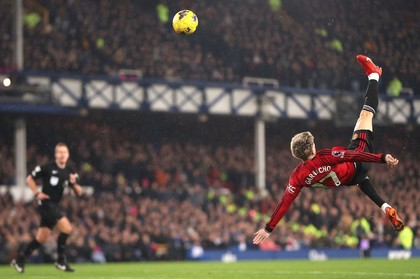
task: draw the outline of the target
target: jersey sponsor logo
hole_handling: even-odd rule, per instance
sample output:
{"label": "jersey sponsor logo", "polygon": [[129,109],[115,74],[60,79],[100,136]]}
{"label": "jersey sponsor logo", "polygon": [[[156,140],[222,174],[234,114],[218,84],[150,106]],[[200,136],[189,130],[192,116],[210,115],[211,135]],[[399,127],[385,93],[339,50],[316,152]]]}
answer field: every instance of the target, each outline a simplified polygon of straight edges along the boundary
{"label": "jersey sponsor logo", "polygon": [[56,170],[52,170],[52,173],[53,175],[58,173],[58,171]]}
{"label": "jersey sponsor logo", "polygon": [[296,187],[291,185],[290,183],[287,187],[287,191],[292,194],[295,194]]}
{"label": "jersey sponsor logo", "polygon": [[50,182],[51,186],[57,186],[58,182],[59,182],[59,178],[54,176],[51,176],[50,178]]}
{"label": "jersey sponsor logo", "polygon": [[333,156],[343,158],[344,156],[344,151],[332,151],[332,154]]}

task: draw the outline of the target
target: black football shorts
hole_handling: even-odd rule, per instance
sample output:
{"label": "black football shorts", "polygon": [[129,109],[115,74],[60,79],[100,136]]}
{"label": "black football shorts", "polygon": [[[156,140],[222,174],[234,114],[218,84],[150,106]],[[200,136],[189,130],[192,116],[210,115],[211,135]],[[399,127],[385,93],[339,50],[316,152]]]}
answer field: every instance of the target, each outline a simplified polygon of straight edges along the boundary
{"label": "black football shorts", "polygon": [[[357,151],[364,152],[373,152],[373,144],[372,146],[373,138],[373,132],[369,130],[356,130],[353,134],[350,143],[346,149]],[[356,162],[356,172],[355,176],[352,181],[352,185],[361,183],[363,180],[368,179],[368,172],[370,168],[370,164],[363,162]]]}
{"label": "black football shorts", "polygon": [[47,227],[51,229],[53,229],[58,221],[60,219],[65,216],[64,215],[60,208],[58,204],[49,202],[44,202],[38,207],[38,211],[41,217],[40,226],[41,227]]}

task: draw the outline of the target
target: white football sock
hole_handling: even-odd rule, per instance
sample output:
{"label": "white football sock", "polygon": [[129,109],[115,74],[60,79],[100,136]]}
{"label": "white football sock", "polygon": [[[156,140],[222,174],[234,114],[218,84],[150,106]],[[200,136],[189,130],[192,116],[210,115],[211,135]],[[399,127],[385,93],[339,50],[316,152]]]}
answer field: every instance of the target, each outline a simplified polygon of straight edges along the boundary
{"label": "white football sock", "polygon": [[377,73],[370,73],[372,74],[368,75],[368,79],[370,80],[374,80],[379,81],[379,74]]}
{"label": "white football sock", "polygon": [[387,207],[391,207],[388,203],[384,203],[381,207],[382,211],[385,213],[386,213],[386,209]]}

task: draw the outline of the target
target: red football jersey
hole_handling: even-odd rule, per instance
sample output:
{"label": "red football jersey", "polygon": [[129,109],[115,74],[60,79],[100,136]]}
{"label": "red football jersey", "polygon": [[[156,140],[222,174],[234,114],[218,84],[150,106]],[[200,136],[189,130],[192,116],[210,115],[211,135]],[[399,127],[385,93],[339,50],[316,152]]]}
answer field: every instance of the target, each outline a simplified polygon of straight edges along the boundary
{"label": "red football jersey", "polygon": [[324,149],[319,151],[313,159],[300,163],[294,170],[290,176],[288,185],[282,198],[276,207],[269,221],[266,225],[266,230],[272,231],[288,210],[294,200],[299,194],[303,187],[324,188],[335,188],[341,185],[349,185],[354,177],[356,172],[355,162],[362,162],[385,163],[385,154],[378,154],[348,150],[342,147],[335,147],[332,149]]}

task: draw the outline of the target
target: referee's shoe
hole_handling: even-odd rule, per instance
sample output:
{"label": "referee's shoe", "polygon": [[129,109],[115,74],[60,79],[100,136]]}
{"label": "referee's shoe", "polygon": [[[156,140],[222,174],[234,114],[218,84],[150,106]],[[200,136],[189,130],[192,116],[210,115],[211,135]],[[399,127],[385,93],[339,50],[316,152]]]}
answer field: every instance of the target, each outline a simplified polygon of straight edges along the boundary
{"label": "referee's shoe", "polygon": [[75,270],[69,266],[65,258],[63,259],[61,259],[54,263],[55,267],[60,270],[62,271],[69,272],[74,272]]}
{"label": "referee's shoe", "polygon": [[19,261],[18,259],[13,259],[10,264],[18,273],[23,273],[24,271],[24,263]]}

